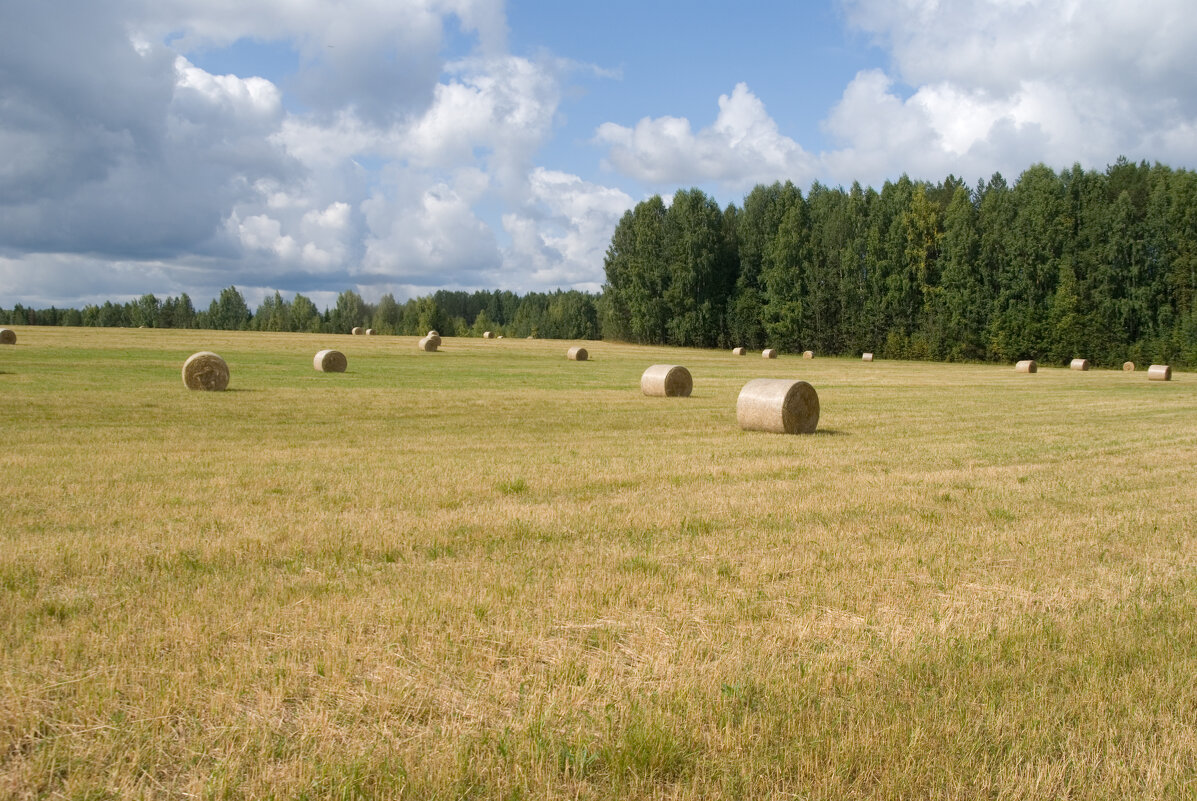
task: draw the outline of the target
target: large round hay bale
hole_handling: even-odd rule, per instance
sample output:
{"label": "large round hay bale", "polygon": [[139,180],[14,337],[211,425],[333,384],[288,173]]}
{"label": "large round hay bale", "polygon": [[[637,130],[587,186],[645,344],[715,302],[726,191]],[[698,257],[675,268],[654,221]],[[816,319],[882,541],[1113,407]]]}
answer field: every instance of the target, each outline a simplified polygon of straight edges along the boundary
{"label": "large round hay bale", "polygon": [[762,357],[766,359],[776,359],[778,355],[777,350],[773,348],[767,348],[762,351]]}
{"label": "large round hay bale", "polygon": [[1135,369],[1135,363],[1132,361],[1127,361],[1123,363],[1122,368],[1123,371],[1133,372]]}
{"label": "large round hay bale", "polygon": [[316,353],[313,361],[313,365],[316,370],[322,372],[345,372],[347,365],[347,359],[342,353],[336,350],[326,349]]}
{"label": "large round hay bale", "polygon": [[1148,368],[1147,374],[1148,380],[1161,381],[1171,381],[1171,369],[1169,365],[1153,365]]}
{"label": "large round hay bale", "polygon": [[1016,372],[1025,373],[1037,373],[1037,362],[1034,360],[1023,360],[1018,362],[1015,367]]}
{"label": "large round hay bale", "polygon": [[1087,359],[1079,358],[1073,358],[1070,363],[1070,369],[1080,371],[1088,371],[1090,368],[1090,363]]}
{"label": "large round hay bale", "polygon": [[642,391],[645,395],[661,397],[689,397],[693,386],[692,377],[687,368],[677,365],[660,364],[651,366],[643,372],[640,383]]}
{"label": "large round hay bale", "polygon": [[588,353],[586,349],[582,347],[575,346],[570,348],[567,352],[567,358],[576,361],[586,361],[588,358]]}
{"label": "large round hay bale", "polygon": [[182,370],[183,381],[186,387],[193,390],[222,391],[227,388],[230,377],[228,365],[223,358],[212,352],[202,351],[194,354],[185,361]]}
{"label": "large round hay bale", "polygon": [[361,327],[356,326],[351,329],[351,335],[363,335],[366,331]]}
{"label": "large round hay bale", "polygon": [[804,359],[813,359],[814,355],[813,351],[809,350],[804,351],[802,355]]}
{"label": "large round hay bale", "polygon": [[815,390],[808,382],[788,379],[753,379],[742,388],[737,401],[737,421],[742,429],[790,434],[813,433],[817,426],[820,410],[818,397]]}
{"label": "large round hay bale", "polygon": [[16,343],[16,332],[7,328],[0,328],[0,344],[7,344],[11,345]]}
{"label": "large round hay bale", "polygon": [[870,352],[862,353],[862,361],[867,362],[872,362],[874,358],[874,354]]}
{"label": "large round hay bale", "polygon": [[490,339],[494,337],[493,332],[489,331],[485,331],[483,334],[483,338],[486,339]]}
{"label": "large round hay bale", "polygon": [[746,354],[746,347],[736,347],[732,349],[733,355],[742,356]]}
{"label": "large round hay bale", "polygon": [[436,352],[439,346],[439,339],[433,339],[427,336],[420,339],[418,343],[418,348],[423,351],[430,352]]}

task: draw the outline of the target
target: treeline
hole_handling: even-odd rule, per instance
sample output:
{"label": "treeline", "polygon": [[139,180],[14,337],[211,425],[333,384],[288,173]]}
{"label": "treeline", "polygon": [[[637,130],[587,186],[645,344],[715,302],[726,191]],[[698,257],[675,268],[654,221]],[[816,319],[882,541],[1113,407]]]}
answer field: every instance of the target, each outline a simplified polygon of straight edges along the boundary
{"label": "treeline", "polygon": [[598,339],[598,296],[573,290],[519,295],[506,291],[438,291],[431,295],[399,303],[388,293],[376,303],[366,302],[356,291],[341,292],[334,307],[320,311],[310,298],[298,293],[289,300],[276,291],[251,312],[241,292],[232,286],[225,289],[204,310],[196,310],[187,294],[159,299],[150,293],[130,302],[86,306],[82,309],[28,309],[18,304],[9,310],[0,309],[0,324],[212,329],[326,333],[347,333],[355,327],[372,328],[382,334],[421,335],[431,329],[453,336],[479,336],[487,330],[511,336],[571,339]]}
{"label": "treeline", "polygon": [[1120,160],[1102,173],[1075,168],[1058,174],[1043,165],[1030,168],[1010,187],[999,174],[971,189],[953,176],[937,184],[901,179],[880,189],[812,187],[806,195],[790,183],[754,187],[740,207],[721,209],[698,189],[678,191],[668,206],[655,196],[623,215],[608,251],[601,321],[604,336],[645,343],[715,347],[740,345],[843,355],[871,351],[890,358],[1008,361],[1030,357],[1054,364],[1079,356],[1110,366],[1127,359],[1197,366],[1197,174]]}

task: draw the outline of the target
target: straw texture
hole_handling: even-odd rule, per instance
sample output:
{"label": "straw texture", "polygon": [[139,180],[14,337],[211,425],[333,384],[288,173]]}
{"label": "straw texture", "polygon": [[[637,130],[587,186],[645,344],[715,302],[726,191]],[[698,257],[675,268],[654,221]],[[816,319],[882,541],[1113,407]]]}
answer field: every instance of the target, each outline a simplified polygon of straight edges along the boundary
{"label": "straw texture", "polygon": [[1135,371],[1135,363],[1132,361],[1127,361],[1123,363],[1122,368],[1123,371]]}
{"label": "straw texture", "polygon": [[1148,380],[1163,381],[1171,381],[1171,369],[1169,365],[1152,365],[1148,369],[1147,374]]}
{"label": "straw texture", "polygon": [[642,391],[645,395],[660,397],[687,397],[691,395],[693,384],[692,377],[688,369],[682,366],[662,364],[650,366],[643,372],[640,383]]}
{"label": "straw texture", "polygon": [[376,333],[375,329],[371,328],[367,328],[365,332],[366,335],[371,336],[375,335]]}
{"label": "straw texture", "polygon": [[586,361],[588,358],[588,353],[586,349],[581,347],[576,346],[570,348],[567,352],[567,358],[576,361]]}
{"label": "straw texture", "polygon": [[361,327],[356,327],[356,326],[352,328],[351,333],[353,335],[363,335],[366,331]]}
{"label": "straw texture", "polygon": [[347,365],[347,359],[342,353],[336,350],[326,349],[316,353],[313,361],[313,365],[316,370],[322,372],[345,372]]}
{"label": "straw texture", "polygon": [[436,352],[439,346],[439,338],[435,339],[426,336],[426,337],[420,339],[418,343],[418,348],[423,351],[430,352]]}
{"label": "straw texture", "polygon": [[808,382],[788,379],[753,379],[742,388],[737,401],[737,421],[742,429],[787,434],[814,433],[819,419],[820,407],[816,391]]}
{"label": "straw texture", "polygon": [[186,387],[193,390],[222,391],[227,388],[230,377],[229,368],[223,358],[212,352],[202,351],[194,354],[185,361],[182,370],[183,381]]}
{"label": "straw texture", "polygon": [[0,328],[0,344],[16,344],[16,333],[12,329],[4,328]]}
{"label": "straw texture", "polygon": [[776,349],[771,348],[767,348],[762,351],[762,357],[766,359],[773,359],[777,358],[778,354]]}
{"label": "straw texture", "polygon": [[746,348],[742,347],[737,347],[732,349],[733,355],[742,356],[746,354]]}
{"label": "straw texture", "polygon": [[493,332],[489,331],[485,331],[483,334],[483,338],[486,339],[490,339],[494,337]]}
{"label": "straw texture", "polygon": [[802,353],[804,359],[813,359],[814,355],[813,351],[807,350]]}
{"label": "straw texture", "polygon": [[1079,358],[1073,358],[1070,363],[1070,369],[1080,371],[1088,371],[1090,368],[1090,363],[1087,359]]}
{"label": "straw texture", "polygon": [[872,362],[874,358],[873,353],[862,353],[862,361],[867,362]]}
{"label": "straw texture", "polygon": [[1023,360],[1018,362],[1015,367],[1016,372],[1025,373],[1037,373],[1037,362],[1034,360]]}

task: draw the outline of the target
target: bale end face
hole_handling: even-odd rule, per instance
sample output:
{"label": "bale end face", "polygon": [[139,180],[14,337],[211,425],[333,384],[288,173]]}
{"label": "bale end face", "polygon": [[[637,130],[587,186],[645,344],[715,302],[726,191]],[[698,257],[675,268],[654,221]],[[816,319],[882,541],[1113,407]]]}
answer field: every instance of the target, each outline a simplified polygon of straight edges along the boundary
{"label": "bale end face", "polygon": [[803,359],[813,359],[814,355],[813,351],[808,350],[803,352]]}
{"label": "bale end face", "polygon": [[1018,362],[1015,367],[1016,372],[1025,373],[1037,373],[1037,362],[1034,360],[1023,360]]}
{"label": "bale end face", "polygon": [[366,331],[361,327],[354,327],[350,330],[352,335],[363,335]]}
{"label": "bale end face", "polygon": [[230,373],[226,362],[218,355],[211,352],[204,351],[195,353],[186,360],[182,369],[183,382],[188,389],[210,391],[222,391],[226,389],[229,383]]}
{"label": "bale end face", "polygon": [[874,358],[874,353],[862,353],[862,361],[867,362],[872,362]]}
{"label": "bale end face", "polygon": [[341,352],[327,348],[316,353],[313,362],[314,369],[321,372],[345,372],[347,365],[347,359]]}
{"label": "bale end face", "polygon": [[376,333],[375,329],[371,328],[367,328],[365,331],[365,335],[372,336],[376,334]]}
{"label": "bale end face", "polygon": [[641,388],[644,395],[659,397],[687,397],[691,394],[693,385],[691,373],[684,367],[676,365],[653,365],[646,369],[641,378]]}
{"label": "bale end face", "polygon": [[428,337],[424,337],[418,341],[418,348],[423,351],[428,352],[436,352],[439,346],[439,340],[434,340]]}
{"label": "bale end face", "polygon": [[1169,365],[1151,365],[1146,373],[1149,380],[1162,381],[1171,381],[1172,372]]}
{"label": "bale end face", "polygon": [[820,410],[817,392],[808,382],[788,379],[753,379],[742,388],[737,401],[737,421],[742,429],[787,434],[810,434],[816,431]]}
{"label": "bale end face", "polygon": [[4,344],[11,345],[16,343],[16,332],[7,328],[0,328],[0,344]]}
{"label": "bale end face", "polygon": [[742,356],[746,354],[746,349],[743,347],[737,347],[732,349],[733,355]]}
{"label": "bale end face", "polygon": [[1123,371],[1133,372],[1135,369],[1135,363],[1132,361],[1127,361],[1123,363],[1122,368]]}
{"label": "bale end face", "polygon": [[576,361],[584,361],[588,360],[588,351],[584,348],[575,346],[570,348],[567,352],[567,358]]}
{"label": "bale end face", "polygon": [[766,359],[776,359],[778,355],[777,350],[773,348],[767,348],[762,351],[762,357]]}
{"label": "bale end face", "polygon": [[485,331],[483,334],[483,338],[486,339],[490,339],[494,337],[493,332],[489,331]]}
{"label": "bale end face", "polygon": [[1079,358],[1071,359],[1070,365],[1070,369],[1080,371],[1088,371],[1090,368],[1090,363],[1087,359]]}

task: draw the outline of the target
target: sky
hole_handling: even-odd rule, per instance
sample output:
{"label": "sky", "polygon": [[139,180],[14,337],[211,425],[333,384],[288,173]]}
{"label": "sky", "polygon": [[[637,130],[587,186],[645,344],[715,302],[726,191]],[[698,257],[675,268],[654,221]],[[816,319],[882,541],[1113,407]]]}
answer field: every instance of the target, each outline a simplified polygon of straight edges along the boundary
{"label": "sky", "polygon": [[880,186],[902,175],[937,182],[952,174],[971,184],[999,172],[1011,181],[1032,164],[1102,170],[1120,157],[1197,168],[1197,19],[1184,0],[826,0],[730,3],[689,0],[0,0],[0,306],[68,306],[188,293],[198,307],[234,284],[254,307],[267,293],[304,294],[324,308],[349,289],[374,302],[387,292],[401,301],[440,289],[600,290],[605,250],[621,215],[649,196],[697,186],[725,207],[761,183]]}

